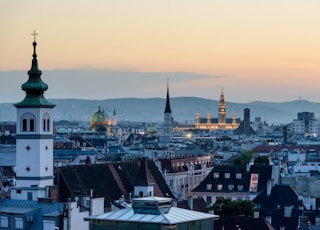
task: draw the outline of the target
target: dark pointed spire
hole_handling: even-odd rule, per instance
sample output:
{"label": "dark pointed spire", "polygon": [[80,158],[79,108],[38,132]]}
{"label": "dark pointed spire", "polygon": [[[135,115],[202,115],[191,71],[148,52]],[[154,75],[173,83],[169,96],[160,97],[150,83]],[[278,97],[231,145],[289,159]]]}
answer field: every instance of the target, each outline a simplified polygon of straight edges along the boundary
{"label": "dark pointed spire", "polygon": [[42,71],[39,69],[38,64],[36,49],[37,44],[35,40],[36,33],[34,30],[33,37],[34,35],[33,50],[33,56],[31,68],[28,72],[29,78],[21,87],[26,93],[26,95],[23,101],[15,105],[18,106],[31,106],[29,105],[46,106],[53,107],[54,105],[49,102],[45,99],[43,95],[46,90],[48,89],[48,85],[41,80]]}
{"label": "dark pointed spire", "polygon": [[116,115],[116,111],[114,107],[113,115],[115,116]]}
{"label": "dark pointed spire", "polygon": [[166,104],[164,113],[172,113],[170,105],[169,90],[169,79],[167,82],[167,89]]}

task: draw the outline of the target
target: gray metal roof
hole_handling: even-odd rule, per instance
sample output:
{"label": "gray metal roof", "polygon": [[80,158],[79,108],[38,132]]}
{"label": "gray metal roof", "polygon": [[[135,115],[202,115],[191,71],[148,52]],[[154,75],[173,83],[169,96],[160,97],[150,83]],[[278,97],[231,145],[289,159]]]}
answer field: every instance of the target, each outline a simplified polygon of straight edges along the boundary
{"label": "gray metal roof", "polygon": [[168,213],[158,215],[148,214],[144,214],[134,213],[133,208],[128,208],[112,212],[102,214],[85,218],[85,220],[97,220],[114,221],[137,222],[151,223],[166,224],[170,225],[175,224],[194,221],[198,220],[211,219],[215,219],[219,216],[210,214],[189,210],[175,207],[171,207]]}

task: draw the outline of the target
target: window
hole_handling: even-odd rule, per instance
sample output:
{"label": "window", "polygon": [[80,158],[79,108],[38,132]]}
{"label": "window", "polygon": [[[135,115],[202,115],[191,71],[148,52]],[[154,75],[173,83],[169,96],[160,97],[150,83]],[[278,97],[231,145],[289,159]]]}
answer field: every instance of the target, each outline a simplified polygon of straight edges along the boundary
{"label": "window", "polygon": [[15,229],[23,229],[23,219],[21,218],[17,218],[16,216],[15,221]]}
{"label": "window", "polygon": [[50,115],[47,113],[44,114],[42,120],[43,118],[43,131],[45,132],[50,131]]}
{"label": "window", "polygon": [[218,190],[222,190],[223,186],[222,184],[218,184],[217,187]]}
{"label": "window", "polygon": [[232,184],[231,183],[228,187],[229,190],[233,190],[234,189],[234,185]]}
{"label": "window", "polygon": [[23,119],[22,124],[22,131],[27,131],[27,120],[25,119]]}
{"label": "window", "polygon": [[207,184],[207,190],[211,190],[212,188],[212,184]]}
{"label": "window", "polygon": [[34,132],[35,130],[35,118],[33,114],[29,113],[26,113],[22,115],[21,120],[21,126],[20,130],[23,132],[29,131]]}
{"label": "window", "polygon": [[46,119],[43,119],[43,131],[46,131]]}
{"label": "window", "polygon": [[211,196],[207,196],[206,199],[207,204],[211,204],[212,203],[212,199]]}
{"label": "window", "polygon": [[242,178],[242,174],[240,173],[236,173],[236,179],[241,179]]}
{"label": "window", "polygon": [[6,216],[1,216],[0,219],[0,227],[6,228],[10,227],[8,225],[8,217]]}
{"label": "window", "polygon": [[34,119],[30,119],[30,131],[35,131],[35,127],[33,126],[35,126]]}
{"label": "window", "polygon": [[225,179],[230,179],[230,173],[225,173]]}
{"label": "window", "polygon": [[238,185],[238,190],[241,191],[243,190],[243,185]]}
{"label": "window", "polygon": [[219,178],[219,173],[214,173],[213,177],[215,178]]}

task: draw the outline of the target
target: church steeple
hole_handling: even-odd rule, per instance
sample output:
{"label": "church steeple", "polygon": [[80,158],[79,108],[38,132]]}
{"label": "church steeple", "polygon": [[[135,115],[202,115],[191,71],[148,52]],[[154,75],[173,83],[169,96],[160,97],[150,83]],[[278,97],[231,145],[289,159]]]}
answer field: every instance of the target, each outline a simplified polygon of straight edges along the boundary
{"label": "church steeple", "polygon": [[17,169],[16,176],[16,187],[11,189],[11,199],[19,199],[38,200],[38,198],[50,198],[49,187],[53,185],[53,108],[55,105],[46,100],[43,94],[48,89],[48,85],[40,79],[42,73],[38,66],[36,48],[37,44],[35,40],[36,33],[34,31],[33,52],[33,56],[31,68],[28,72],[29,78],[21,87],[26,93],[25,98],[20,102],[14,105],[17,109],[16,136],[16,165]]}
{"label": "church steeple", "polygon": [[50,102],[46,100],[43,94],[48,89],[48,85],[44,82],[41,79],[42,71],[39,69],[38,64],[36,49],[37,43],[35,40],[36,33],[34,30],[33,37],[34,35],[33,50],[33,56],[31,68],[28,72],[29,77],[27,81],[21,86],[22,90],[26,92],[26,96],[25,96],[24,100],[17,104],[15,105],[18,106],[38,106],[53,107],[54,105],[50,103]]}
{"label": "church steeple", "polygon": [[170,104],[169,91],[169,84],[167,81],[167,89],[166,104],[164,113],[172,113]]}
{"label": "church steeple", "polygon": [[[170,104],[169,91],[169,82],[167,82],[167,93],[165,109],[164,114],[164,121],[163,130],[163,134],[169,136],[167,135],[172,135],[173,129],[173,120],[171,108]],[[166,141],[168,141],[167,139]]]}
{"label": "church steeple", "polygon": [[223,89],[222,87],[220,98],[218,114],[218,124],[225,124],[226,122],[226,107],[224,95]]}

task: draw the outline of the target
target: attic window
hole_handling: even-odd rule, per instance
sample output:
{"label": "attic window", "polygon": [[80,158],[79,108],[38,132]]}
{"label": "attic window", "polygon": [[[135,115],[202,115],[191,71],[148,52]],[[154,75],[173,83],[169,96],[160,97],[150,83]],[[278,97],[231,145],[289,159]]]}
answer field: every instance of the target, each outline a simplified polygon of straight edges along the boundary
{"label": "attic window", "polygon": [[228,185],[228,189],[231,190],[235,189],[234,188],[234,186],[235,185],[232,184]]}
{"label": "attic window", "polygon": [[243,185],[238,185],[238,190],[241,191],[243,190]]}
{"label": "attic window", "polygon": [[217,187],[218,190],[222,190],[223,186],[222,184],[218,184]]}
{"label": "attic window", "polygon": [[241,179],[242,178],[242,174],[240,173],[236,173],[236,179]]}
{"label": "attic window", "polygon": [[219,173],[214,173],[213,176],[214,178],[218,179],[219,177]]}
{"label": "attic window", "polygon": [[212,188],[212,184],[208,183],[207,186],[207,190],[211,190]]}
{"label": "attic window", "polygon": [[225,173],[225,179],[230,179],[230,173]]}

